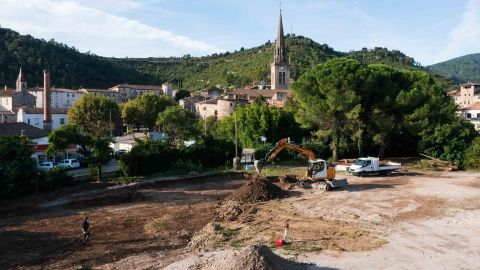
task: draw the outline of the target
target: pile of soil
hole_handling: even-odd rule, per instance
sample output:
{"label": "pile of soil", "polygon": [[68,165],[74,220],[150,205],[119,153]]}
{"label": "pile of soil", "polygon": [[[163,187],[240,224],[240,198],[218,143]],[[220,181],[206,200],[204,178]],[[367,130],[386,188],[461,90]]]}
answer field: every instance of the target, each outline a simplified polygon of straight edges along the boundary
{"label": "pile of soil", "polygon": [[209,250],[218,243],[222,242],[226,240],[224,236],[221,232],[221,228],[218,224],[212,223],[208,223],[203,229],[194,233],[187,246],[187,250],[200,252]]}
{"label": "pile of soil", "polygon": [[296,175],[286,175],[284,176],[278,176],[278,179],[280,183],[294,183],[298,181]]}
{"label": "pile of soil", "polygon": [[216,210],[215,219],[217,221],[231,221],[235,220],[249,209],[254,203],[259,202],[268,201],[268,200],[286,197],[288,193],[265,178],[256,177],[245,184],[229,196],[219,204]]}
{"label": "pile of soil", "polygon": [[265,178],[257,177],[248,182],[233,193],[224,200],[238,201],[244,203],[253,203],[271,200],[272,199],[282,198],[288,195],[287,193],[279,187],[274,184],[266,179]]}
{"label": "pile of soil", "polygon": [[254,245],[224,256],[215,256],[207,261],[197,269],[208,270],[220,269],[229,270],[247,270],[251,269],[260,270],[284,270],[291,269],[295,270],[304,269],[308,269],[306,264],[297,263],[283,258],[274,253],[267,247],[263,245]]}

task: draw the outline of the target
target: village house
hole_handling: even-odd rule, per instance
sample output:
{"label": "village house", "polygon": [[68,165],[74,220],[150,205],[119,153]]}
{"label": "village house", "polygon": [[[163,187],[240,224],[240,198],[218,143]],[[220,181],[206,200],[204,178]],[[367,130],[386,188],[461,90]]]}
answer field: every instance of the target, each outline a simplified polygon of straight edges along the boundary
{"label": "village house", "polygon": [[449,92],[449,95],[453,98],[455,103],[462,109],[474,104],[475,103],[480,102],[480,84],[476,83],[468,83],[460,85],[460,88],[453,91]]}
{"label": "village house", "polygon": [[[38,128],[43,129],[45,128],[44,123],[44,108],[33,108],[23,107],[18,110],[17,115],[17,122],[23,122]],[[54,130],[58,128],[67,123],[67,115],[68,109],[64,108],[51,108],[50,112],[51,116],[51,129]]]}
{"label": "village house", "polygon": [[[51,87],[50,91],[51,101],[51,108],[60,108],[67,109],[71,107],[75,101],[81,98],[84,92],[77,90],[63,88],[59,88]],[[43,108],[44,100],[43,102],[44,93],[44,89],[39,87],[37,87],[28,89],[28,92],[36,97],[36,108]]]}
{"label": "village house", "polygon": [[476,83],[468,83],[460,85],[459,89],[453,90],[448,93],[453,99],[455,103],[459,108],[459,114],[468,121],[474,124],[476,130],[480,130],[480,84]]}

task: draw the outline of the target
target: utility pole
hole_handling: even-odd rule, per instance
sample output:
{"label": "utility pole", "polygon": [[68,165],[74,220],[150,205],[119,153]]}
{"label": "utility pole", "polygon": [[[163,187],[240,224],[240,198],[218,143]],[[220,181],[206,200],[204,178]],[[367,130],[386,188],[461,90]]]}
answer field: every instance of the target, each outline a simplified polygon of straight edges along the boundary
{"label": "utility pole", "polygon": [[110,137],[113,137],[113,133],[112,120],[112,110],[116,111],[116,109],[108,108],[110,109],[106,109],[104,110],[109,111],[109,125]]}
{"label": "utility pole", "polygon": [[233,160],[233,168],[234,170],[238,170],[240,166],[240,157],[238,157],[238,138],[237,125],[237,121],[236,114],[234,111],[235,132],[235,156]]}
{"label": "utility pole", "polygon": [[234,115],[235,129],[235,157],[238,157],[238,140],[237,125],[237,121],[236,114],[234,111]]}

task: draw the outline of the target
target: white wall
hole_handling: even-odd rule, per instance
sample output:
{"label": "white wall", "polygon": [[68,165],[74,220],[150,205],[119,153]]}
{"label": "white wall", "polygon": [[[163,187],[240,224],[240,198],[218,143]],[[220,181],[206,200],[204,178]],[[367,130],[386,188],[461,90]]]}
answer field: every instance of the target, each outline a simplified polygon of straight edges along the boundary
{"label": "white wall", "polygon": [[[26,113],[19,110],[19,112],[17,116],[17,122],[23,122],[31,125],[38,128],[43,129],[43,114],[26,114]],[[64,124],[61,124],[61,119],[63,119],[65,125],[67,122],[67,114],[52,114],[52,130],[54,130],[58,128]]]}
{"label": "white wall", "polygon": [[[82,92],[76,91],[75,92],[69,91],[56,91],[52,89],[51,92],[51,108],[70,108],[73,103],[80,98],[83,94]],[[43,98],[43,91],[29,91],[32,95],[36,96],[36,107],[38,108],[42,108],[44,107]]]}
{"label": "white wall", "polygon": [[12,109],[12,97],[0,97],[0,111],[11,111]]}

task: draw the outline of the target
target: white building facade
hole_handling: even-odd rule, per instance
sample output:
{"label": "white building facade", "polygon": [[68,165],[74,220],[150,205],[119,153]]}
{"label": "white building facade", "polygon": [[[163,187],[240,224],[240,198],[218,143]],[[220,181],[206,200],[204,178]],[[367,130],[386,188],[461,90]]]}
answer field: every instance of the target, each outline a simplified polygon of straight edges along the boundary
{"label": "white building facade", "polygon": [[[45,128],[44,127],[43,119],[44,120],[43,108],[20,108],[17,113],[17,122],[22,122],[41,129]],[[52,108],[51,111],[52,117],[52,121],[51,125],[53,130],[57,129],[63,125],[67,123],[68,119],[67,118],[67,109],[56,108]]]}

